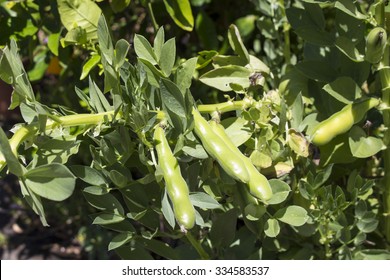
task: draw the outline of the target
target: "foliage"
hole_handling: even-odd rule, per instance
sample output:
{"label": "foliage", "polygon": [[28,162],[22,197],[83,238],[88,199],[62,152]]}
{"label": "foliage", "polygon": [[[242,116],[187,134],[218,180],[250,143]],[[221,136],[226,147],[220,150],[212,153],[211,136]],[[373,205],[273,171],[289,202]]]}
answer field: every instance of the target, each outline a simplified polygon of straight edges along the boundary
{"label": "foliage", "polygon": [[[231,1],[240,8],[224,10],[217,1],[125,1],[60,0],[55,1],[2,1],[1,5],[7,38],[1,37],[0,78],[13,86],[11,109],[19,108],[24,121],[14,127],[10,138],[0,129],[0,170],[17,176],[24,199],[39,216],[43,225],[48,225],[46,200],[64,201],[76,190],[84,195],[77,198],[80,204],[87,202],[94,210],[90,214],[91,221],[114,235],[106,248],[127,259],[389,259],[390,224],[389,139],[389,47],[384,35],[369,36],[370,31],[379,27],[388,30],[385,19],[389,14],[385,1],[366,2],[297,0],[293,1]],[[219,158],[215,158],[194,130],[193,110],[197,110],[207,119],[221,123],[227,135],[222,142],[232,142],[268,180],[273,193],[269,200],[259,200],[252,195],[244,180],[235,180]],[[167,168],[157,156],[154,131],[157,126],[165,128],[165,135],[175,158],[169,161],[180,165],[171,169],[180,172],[189,188],[189,200],[195,208],[195,226],[187,228],[176,221],[173,195],[165,189]],[[332,118],[342,125],[345,118],[336,112],[372,97],[375,105],[357,112],[350,111],[347,128],[334,129],[338,132],[327,143],[311,143],[317,130],[326,119]],[[128,14],[140,10],[150,21],[141,23]],[[59,85],[55,91],[47,85],[53,74]],[[31,65],[22,64],[21,57],[29,57]]]}

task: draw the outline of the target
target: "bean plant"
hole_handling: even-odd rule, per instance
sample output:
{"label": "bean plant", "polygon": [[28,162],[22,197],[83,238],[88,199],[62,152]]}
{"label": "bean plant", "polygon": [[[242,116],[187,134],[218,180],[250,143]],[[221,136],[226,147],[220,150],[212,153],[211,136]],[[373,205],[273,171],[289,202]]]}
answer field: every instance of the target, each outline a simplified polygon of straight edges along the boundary
{"label": "bean plant", "polygon": [[[90,223],[112,234],[106,248],[124,259],[390,259],[390,112],[390,83],[388,31],[390,8],[387,1],[244,0],[238,15],[223,10],[228,23],[215,24],[209,11],[222,6],[217,0],[111,1],[74,0],[30,1],[0,1],[7,25],[7,41],[1,38],[0,61],[0,79],[13,87],[10,109],[19,108],[23,120],[8,131],[0,130],[0,168],[2,177],[12,174],[17,177],[24,200],[39,217],[43,226],[50,226],[48,200],[63,204],[75,193],[81,193],[76,202],[90,205]],[[41,81],[44,88],[48,72],[61,82],[58,89],[43,88],[41,92],[53,92],[48,97],[37,90],[36,83]],[[146,28],[127,13],[142,9],[148,21]],[[17,16],[35,10],[26,20],[22,32],[15,27]],[[45,23],[45,14],[60,18],[53,24]],[[33,58],[28,71],[22,59],[25,55]],[[120,15],[133,19],[126,23],[117,22]],[[26,54],[23,45],[28,45],[32,53]]]}

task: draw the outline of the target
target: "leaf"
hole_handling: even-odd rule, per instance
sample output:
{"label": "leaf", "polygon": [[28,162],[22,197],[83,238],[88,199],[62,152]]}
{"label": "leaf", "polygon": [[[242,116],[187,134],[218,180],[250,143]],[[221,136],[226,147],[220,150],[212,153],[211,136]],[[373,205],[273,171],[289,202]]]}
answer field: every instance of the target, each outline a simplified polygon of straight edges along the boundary
{"label": "leaf", "polygon": [[98,215],[97,215],[93,221],[92,224],[101,225],[105,225],[122,222],[122,221],[126,218],[122,216],[114,213],[103,213]]}
{"label": "leaf", "polygon": [[124,216],[124,209],[122,205],[117,198],[113,195],[109,193],[96,195],[90,193],[90,190],[86,190],[88,191],[83,191],[83,194],[88,203],[95,208],[103,211],[103,213],[112,213],[120,216]]}
{"label": "leaf", "polygon": [[153,46],[154,53],[157,59],[157,61],[160,61],[162,49],[163,46],[165,41],[165,32],[163,27],[160,27],[154,39]]}
{"label": "leaf", "polygon": [[322,87],[327,92],[333,97],[339,101],[345,104],[349,104],[354,102],[353,101],[361,97],[362,95],[362,91],[361,89],[352,78],[348,77],[340,77]]}
{"label": "leaf", "polygon": [[278,220],[271,218],[270,219],[269,218],[265,224],[264,229],[264,233],[269,237],[273,238],[279,235],[280,231],[280,226]]}
{"label": "leaf", "polygon": [[167,192],[168,191],[164,190],[164,195],[161,202],[162,208],[162,212],[166,220],[171,227],[173,229],[175,226],[175,218],[173,210],[168,200]]}
{"label": "leaf", "polygon": [[305,224],[308,219],[307,211],[303,208],[299,206],[292,205],[285,208],[283,208],[277,211],[274,217],[280,221],[288,224],[292,226],[301,226]]}
{"label": "leaf", "polygon": [[334,43],[334,35],[331,33],[325,31],[322,21],[320,21],[317,19],[324,16],[321,10],[316,9],[317,16],[311,15],[311,13],[305,9],[291,7],[286,9],[286,15],[289,22],[297,34],[306,41],[313,44],[323,46],[332,46]]}
{"label": "leaf", "polygon": [[367,136],[363,129],[357,126],[353,126],[349,133],[349,144],[352,155],[358,158],[367,158],[372,156],[376,154],[380,151],[386,148],[382,140],[378,138],[370,136]]}
{"label": "leaf", "polygon": [[41,142],[36,146],[38,146],[38,150],[35,156],[37,160],[36,165],[42,165],[50,163],[56,163],[65,164],[71,156],[78,153],[80,144],[80,141],[76,141],[70,140],[69,141],[61,139],[49,139],[49,140]]}
{"label": "leaf", "polygon": [[358,229],[362,232],[367,233],[373,232],[377,227],[379,223],[379,222],[376,217],[376,214],[372,212],[367,212],[359,219],[358,220],[356,225]]}
{"label": "leaf", "polygon": [[171,17],[178,26],[184,30],[188,31],[192,31],[192,30],[194,26],[194,20],[191,7],[189,0],[164,0],[164,2],[166,9]]}
{"label": "leaf", "polygon": [[96,67],[101,60],[101,56],[97,54],[94,54],[89,58],[83,66],[82,71],[82,75],[81,73],[80,80],[81,80],[85,79],[89,74],[92,69]]}
{"label": "leaf", "polygon": [[153,239],[137,238],[137,243],[141,245],[146,249],[166,259],[170,260],[174,260],[178,259],[177,252],[166,243],[158,240]]}
{"label": "leaf", "polygon": [[196,69],[201,69],[205,67],[211,62],[213,57],[219,54],[218,53],[218,52],[214,50],[210,50],[212,51],[202,51],[198,53]]}
{"label": "leaf", "polygon": [[125,40],[123,39],[121,39],[117,41],[115,47],[115,70],[116,68],[117,72],[124,63],[127,55],[130,48],[130,44]]}
{"label": "leaf", "polygon": [[68,32],[73,30],[79,27],[85,30],[87,40],[97,39],[97,29],[99,18],[102,12],[98,5],[94,1],[88,0],[57,0],[60,17],[61,21]]}
{"label": "leaf", "polygon": [[62,201],[66,199],[71,196],[74,190],[75,186],[75,177],[66,166],[56,163],[50,163],[52,164],[43,165],[27,171],[24,176],[25,178],[24,183],[25,181],[26,186],[30,189],[36,194],[50,200],[58,201]]}
{"label": "leaf", "polygon": [[367,19],[368,16],[365,15],[359,12],[355,4],[352,0],[339,0],[338,2],[337,0],[334,7],[347,14],[357,19]]}
{"label": "leaf", "polygon": [[124,10],[130,5],[131,1],[132,0],[111,0],[110,3],[110,5],[114,13],[118,13]]}
{"label": "leaf", "polygon": [[322,61],[314,61],[306,60],[301,62],[300,62],[296,65],[296,69],[304,75],[309,78],[314,80],[328,83],[333,81],[334,80],[338,77],[337,71],[333,68],[333,66],[326,62]]}
{"label": "leaf", "polygon": [[239,147],[240,146],[250,139],[252,135],[252,131],[249,130],[247,126],[248,122],[248,121],[242,118],[227,118],[222,121],[222,126],[226,127],[225,132],[228,136],[235,146]]}
{"label": "leaf", "polygon": [[209,195],[205,193],[202,192],[198,192],[200,193],[190,194],[190,199],[193,205],[202,209],[221,209],[222,207],[216,200]]}
{"label": "leaf", "polygon": [[164,43],[161,49],[161,56],[159,60],[159,65],[164,74],[168,77],[171,73],[175,62],[176,56],[176,46],[175,39],[173,38]]}
{"label": "leaf", "polygon": [[273,195],[270,200],[266,202],[271,205],[278,204],[279,204],[286,200],[288,196],[291,191],[291,189],[288,184],[278,179],[270,179],[269,182],[272,189]]}
{"label": "leaf", "polygon": [[51,33],[48,37],[48,42],[47,44],[50,51],[56,56],[58,56],[59,42],[60,42],[59,37],[60,39],[60,33]]}
{"label": "leaf", "polygon": [[262,205],[260,205],[251,203],[247,205],[246,205],[244,209],[245,218],[251,221],[258,221],[266,212],[266,208]]}
{"label": "leaf", "polygon": [[168,111],[168,115],[171,123],[174,127],[179,129],[183,132],[187,129],[187,115],[186,105],[183,94],[181,92],[174,83],[167,79],[161,79],[160,82],[161,99],[162,99],[164,106]]}
{"label": "leaf", "polygon": [[236,231],[237,217],[237,209],[231,209],[226,212],[215,216],[210,232],[210,239],[212,243],[215,247],[224,247],[228,246],[233,242],[235,235]]}
{"label": "leaf", "polygon": [[183,94],[187,91],[186,90],[190,88],[192,82],[192,78],[195,72],[196,67],[197,59],[196,57],[190,59],[179,65],[180,66],[176,69],[175,78],[175,82],[178,87]]}
{"label": "leaf", "polygon": [[205,49],[217,49],[218,47],[218,41],[215,23],[207,14],[207,13],[202,10],[197,15],[195,24],[196,30],[200,43],[204,50]]}
{"label": "leaf", "polygon": [[323,186],[330,177],[332,173],[333,165],[334,164],[329,164],[328,166],[319,172],[317,174],[313,182],[312,188],[316,189],[320,187]]}
{"label": "leaf", "polygon": [[241,36],[237,27],[233,24],[229,26],[228,37],[230,45],[237,55],[241,58],[247,63],[250,61],[249,54],[246,48],[243,43]]}
{"label": "leaf", "polygon": [[129,232],[122,232],[115,236],[111,241],[108,246],[108,251],[113,250],[118,248],[126,244],[131,241],[133,237],[133,233]]}
{"label": "leaf", "polygon": [[92,168],[87,166],[77,165],[75,165],[70,167],[71,170],[78,178],[91,185],[97,186],[101,185],[105,185],[107,183],[105,179],[101,173],[95,169]]}
{"label": "leaf", "polygon": [[159,88],[160,79],[165,77],[161,70],[157,69],[152,63],[145,59],[139,58],[137,59],[145,66],[144,68],[147,74],[148,82],[153,86]]}
{"label": "leaf", "polygon": [[24,172],[23,167],[20,163],[18,159],[13,152],[8,139],[2,128],[0,126],[0,171],[5,165],[5,161],[8,165],[8,169],[11,173],[16,175],[16,176],[20,177],[22,176]]}
{"label": "leaf", "polygon": [[45,214],[44,208],[40,197],[34,193],[26,186],[24,181],[23,178],[19,182],[20,188],[21,186],[21,191],[24,198],[36,214],[39,215],[41,221],[44,227],[45,226],[49,226],[46,219]]}
{"label": "leaf", "polygon": [[348,38],[343,36],[340,36],[336,39],[335,46],[342,52],[353,61],[355,62],[359,62],[364,61],[364,55],[361,55],[359,51],[356,49],[355,45],[352,40]]}
{"label": "leaf", "polygon": [[152,47],[149,42],[144,36],[136,34],[134,38],[134,49],[138,57],[142,59],[147,61],[153,65],[157,65],[157,58]]}
{"label": "leaf", "polygon": [[232,91],[230,84],[232,83],[240,85],[244,88],[248,88],[250,84],[250,80],[251,72],[250,70],[246,68],[241,66],[229,65],[212,70],[202,75],[199,79],[201,82],[209,86],[225,92]]}

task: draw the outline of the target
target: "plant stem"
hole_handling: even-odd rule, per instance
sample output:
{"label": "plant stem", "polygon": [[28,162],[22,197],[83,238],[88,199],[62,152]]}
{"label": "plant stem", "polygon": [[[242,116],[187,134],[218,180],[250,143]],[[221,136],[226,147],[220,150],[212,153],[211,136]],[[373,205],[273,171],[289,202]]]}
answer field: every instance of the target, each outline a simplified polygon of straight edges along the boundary
{"label": "plant stem", "polygon": [[155,18],[153,10],[151,1],[147,1],[147,8],[151,18],[153,24],[154,30],[155,28],[155,34],[158,31],[159,27],[159,26]]}
{"label": "plant stem", "polygon": [[195,239],[190,232],[187,232],[186,235],[187,238],[191,244],[195,249],[203,260],[209,260],[210,258],[210,257],[206,251],[204,249],[198,240]]}
{"label": "plant stem", "polygon": [[[85,125],[95,125],[101,122],[106,118],[111,121],[114,115],[114,111],[103,112],[105,113],[91,114],[79,114],[64,116],[59,117],[54,120],[48,120],[46,124],[45,130],[48,131],[53,129],[58,126],[67,127]],[[18,154],[17,152],[19,147],[25,140],[34,135],[38,132],[39,128],[38,124],[33,123],[31,124],[22,126],[16,130],[13,136],[9,139],[9,143],[12,151],[17,158]],[[6,162],[2,154],[0,154],[0,170],[6,166]]]}
{"label": "plant stem", "polygon": [[204,113],[212,113],[216,111],[221,113],[231,111],[238,110],[242,110],[247,108],[253,105],[255,101],[248,99],[243,99],[245,100],[235,101],[229,101],[221,103],[213,104],[202,104],[197,106],[199,112]]}
{"label": "plant stem", "polygon": [[290,41],[290,32],[291,26],[289,22],[287,20],[285,10],[285,1],[283,0],[279,0],[279,4],[282,12],[282,16],[286,19],[285,20],[283,23],[283,27],[284,43],[284,49],[283,51],[286,64],[291,64],[291,60]]}

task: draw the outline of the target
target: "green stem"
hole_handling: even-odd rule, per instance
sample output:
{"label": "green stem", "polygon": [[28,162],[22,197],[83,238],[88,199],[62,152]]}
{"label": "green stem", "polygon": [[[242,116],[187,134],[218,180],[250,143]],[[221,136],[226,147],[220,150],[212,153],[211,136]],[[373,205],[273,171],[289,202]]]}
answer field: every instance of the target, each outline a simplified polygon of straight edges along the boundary
{"label": "green stem", "polygon": [[209,254],[206,252],[198,240],[196,240],[190,232],[187,232],[186,235],[187,238],[191,244],[195,249],[203,260],[209,260],[210,258]]}
{"label": "green stem", "polygon": [[[114,115],[114,111],[109,111],[104,113],[92,114],[80,114],[64,116],[59,117],[54,120],[48,120],[46,124],[45,130],[49,131],[59,126],[66,127],[85,125],[95,125],[101,122],[106,118],[111,121]],[[12,151],[17,158],[18,154],[17,152],[19,147],[25,140],[34,135],[38,132],[39,128],[38,124],[33,123],[28,125],[22,126],[16,130],[13,136],[9,139],[9,143]],[[0,171],[6,166],[6,162],[4,156],[0,153]]]}
{"label": "green stem", "polygon": [[155,28],[155,34],[158,31],[159,27],[159,26],[155,18],[153,10],[151,1],[147,1],[147,8],[151,18],[153,24],[154,30]]}
{"label": "green stem", "polygon": [[[383,228],[385,237],[388,243],[390,243],[390,111],[384,109],[383,114],[383,120],[384,124],[387,129],[384,134],[383,141],[387,148],[383,151],[384,165],[384,178],[382,182],[383,200]],[[389,64],[390,54],[389,46],[386,46],[386,49],[381,61],[382,67],[379,71],[380,78],[381,82],[382,92],[382,101],[385,107],[390,107],[390,69],[388,68]],[[376,13],[381,15],[381,11],[377,10]],[[377,17],[380,19],[383,21],[383,17]],[[379,22],[377,23],[383,25],[383,22]],[[382,9],[384,9],[384,5],[382,5]]]}
{"label": "green stem", "polygon": [[204,113],[212,113],[216,111],[221,113],[231,111],[238,110],[242,110],[247,108],[253,105],[255,101],[248,99],[243,99],[245,100],[235,101],[229,101],[221,103],[213,104],[202,104],[197,106],[199,112]]}
{"label": "green stem", "polygon": [[279,0],[279,4],[281,8],[282,14],[282,15],[285,19],[285,21],[283,23],[284,44],[284,48],[283,53],[284,51],[284,57],[287,64],[291,64],[291,60],[290,41],[290,32],[291,26],[287,20],[285,10],[285,1],[283,0]]}

